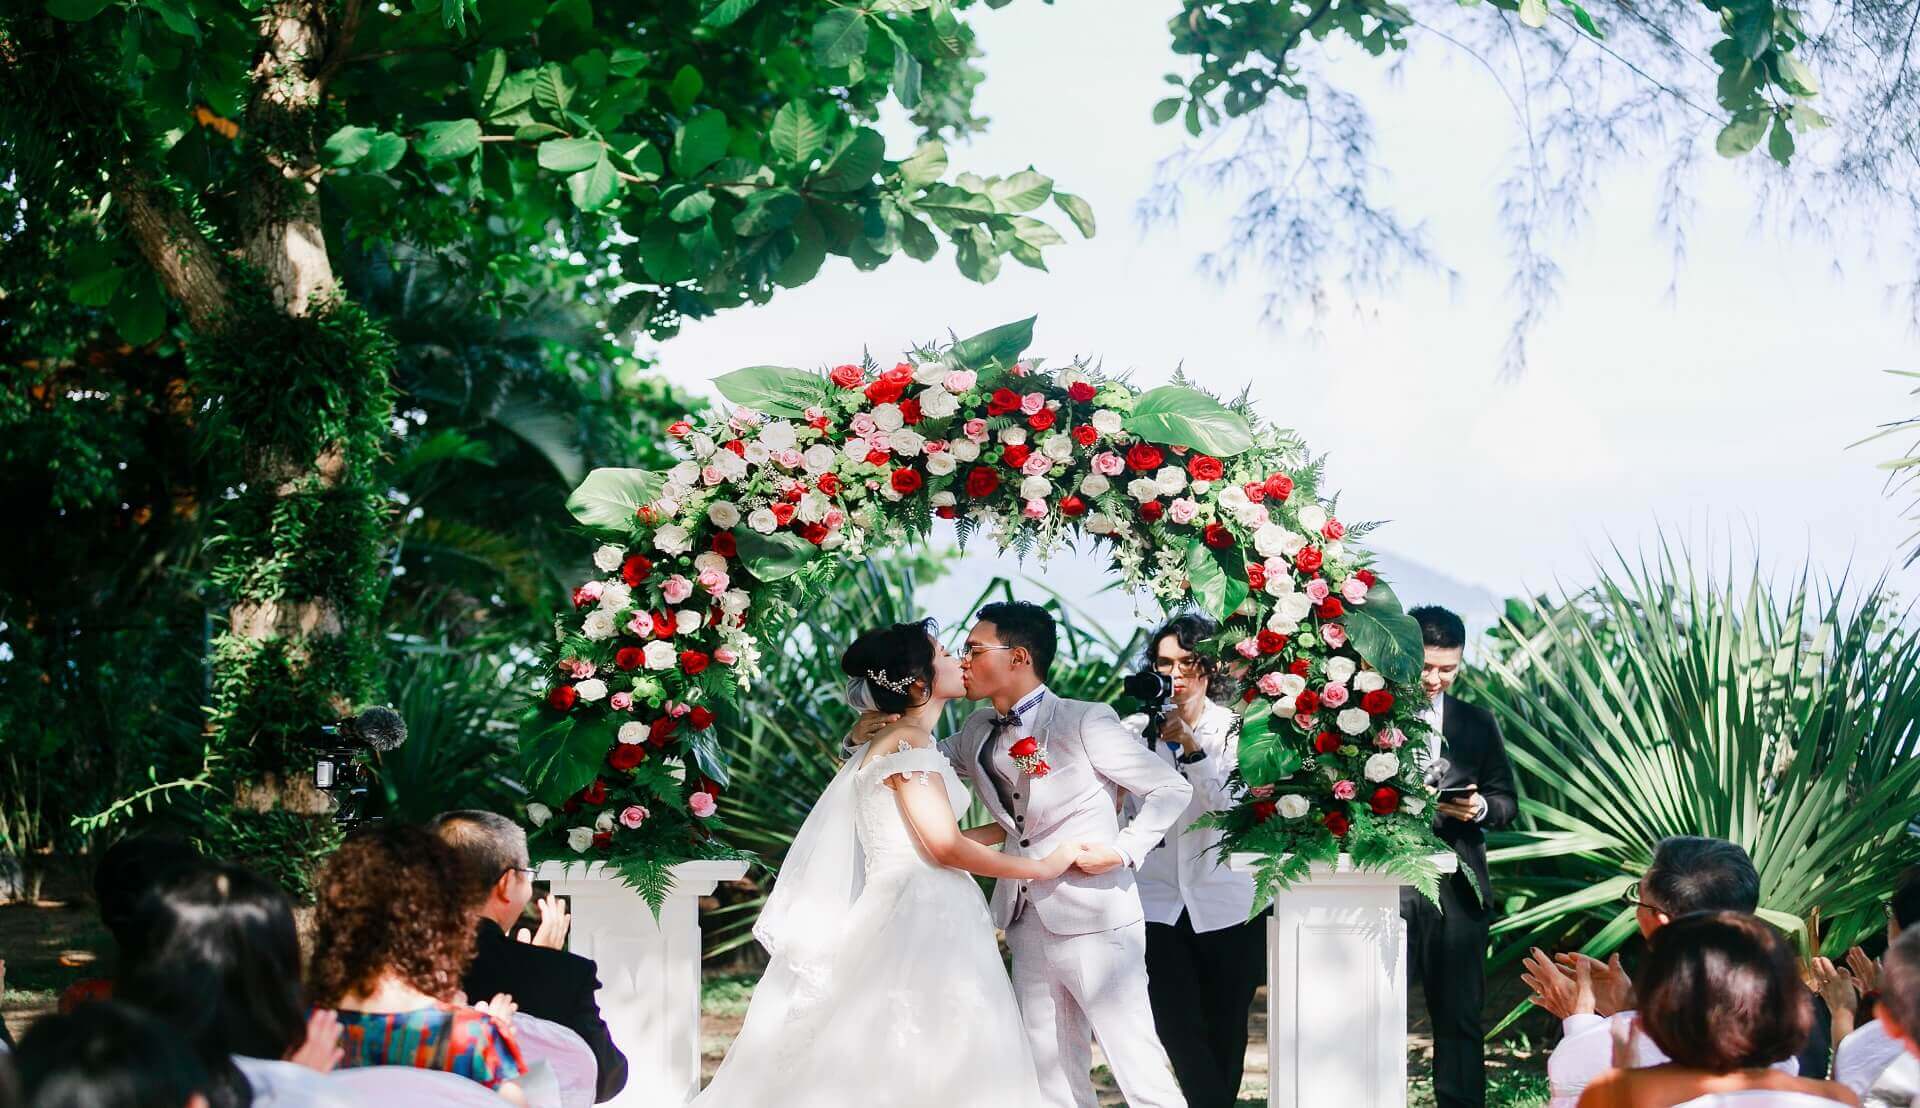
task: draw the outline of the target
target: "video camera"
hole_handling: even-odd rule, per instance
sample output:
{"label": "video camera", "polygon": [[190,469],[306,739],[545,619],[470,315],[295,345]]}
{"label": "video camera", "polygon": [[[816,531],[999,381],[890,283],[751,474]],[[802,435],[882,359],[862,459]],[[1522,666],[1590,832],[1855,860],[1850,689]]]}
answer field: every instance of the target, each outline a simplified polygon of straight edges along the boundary
{"label": "video camera", "polygon": [[371,707],[358,714],[320,727],[309,738],[309,745],[317,748],[314,757],[314,785],[334,801],[334,822],[350,826],[364,818],[366,796],[378,755],[396,749],[406,741],[407,729],[403,718],[391,708]]}
{"label": "video camera", "polygon": [[1147,739],[1154,740],[1158,738],[1164,718],[1172,709],[1173,681],[1170,676],[1161,674],[1151,669],[1129,674],[1123,681],[1122,690],[1124,694],[1140,702],[1144,707],[1149,718],[1144,734]]}

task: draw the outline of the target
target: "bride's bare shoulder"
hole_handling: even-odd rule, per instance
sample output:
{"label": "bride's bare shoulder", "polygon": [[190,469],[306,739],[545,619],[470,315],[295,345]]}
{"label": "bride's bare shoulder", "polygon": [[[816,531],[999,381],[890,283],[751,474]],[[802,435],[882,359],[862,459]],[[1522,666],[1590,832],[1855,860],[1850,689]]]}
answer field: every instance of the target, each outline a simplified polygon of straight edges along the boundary
{"label": "bride's bare shoulder", "polygon": [[867,762],[907,749],[933,749],[935,744],[930,734],[916,726],[902,722],[895,722],[882,730],[872,739]]}

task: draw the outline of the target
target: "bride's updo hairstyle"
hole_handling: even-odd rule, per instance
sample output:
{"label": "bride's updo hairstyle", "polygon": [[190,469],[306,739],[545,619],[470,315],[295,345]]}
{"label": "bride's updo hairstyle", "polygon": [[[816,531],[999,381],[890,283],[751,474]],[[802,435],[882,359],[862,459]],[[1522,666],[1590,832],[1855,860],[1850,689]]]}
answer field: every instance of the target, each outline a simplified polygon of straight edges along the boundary
{"label": "bride's updo hairstyle", "polygon": [[848,677],[866,681],[877,709],[889,713],[900,713],[926,702],[933,686],[935,650],[933,620],[891,625],[865,632],[851,644],[841,659],[842,670]]}

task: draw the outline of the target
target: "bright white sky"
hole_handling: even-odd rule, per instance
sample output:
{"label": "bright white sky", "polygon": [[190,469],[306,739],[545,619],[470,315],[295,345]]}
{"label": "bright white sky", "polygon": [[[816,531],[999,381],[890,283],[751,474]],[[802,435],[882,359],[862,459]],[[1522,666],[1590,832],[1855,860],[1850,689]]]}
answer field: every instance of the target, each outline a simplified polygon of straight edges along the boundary
{"label": "bright white sky", "polygon": [[[1853,262],[1840,274],[1831,248],[1756,226],[1741,176],[1715,165],[1701,194],[1677,301],[1668,301],[1669,249],[1653,228],[1653,180],[1625,174],[1608,181],[1585,233],[1558,256],[1567,274],[1561,303],[1533,338],[1531,369],[1519,380],[1500,380],[1499,357],[1510,318],[1506,262],[1491,195],[1513,133],[1505,103],[1474,68],[1421,41],[1401,82],[1373,78],[1380,64],[1360,56],[1341,64],[1363,81],[1402,214],[1426,220],[1444,259],[1463,274],[1458,292],[1416,276],[1383,303],[1337,305],[1320,342],[1263,327],[1257,274],[1224,288],[1196,274],[1195,258],[1214,245],[1235,198],[1197,194],[1178,228],[1142,235],[1132,215],[1158,160],[1186,137],[1177,127],[1154,127],[1149,114],[1177,63],[1167,48],[1168,3],[1018,0],[1002,10],[971,9],[987,61],[978,109],[993,121],[987,135],[952,154],[955,166],[990,174],[1034,166],[1093,203],[1101,233],[1083,243],[1051,206],[1041,212],[1070,236],[1041,274],[1008,261],[997,283],[980,287],[957,274],[948,251],[927,265],[900,258],[866,275],[837,258],[808,286],[692,326],[657,350],[663,372],[691,387],[746,364],[817,365],[855,359],[864,346],[887,358],[913,341],[962,334],[1037,312],[1036,353],[1058,360],[1086,352],[1153,385],[1180,364],[1222,394],[1250,383],[1264,413],[1326,453],[1345,518],[1388,520],[1376,544],[1502,597],[1587,580],[1593,556],[1652,543],[1662,528],[1727,562],[1791,570],[1809,553],[1823,572],[1876,572],[1897,564],[1907,529],[1874,464],[1897,453],[1893,442],[1847,447],[1912,406],[1890,369],[1920,368],[1920,343],[1885,290],[1895,274]],[[894,128],[889,151],[908,148]]]}

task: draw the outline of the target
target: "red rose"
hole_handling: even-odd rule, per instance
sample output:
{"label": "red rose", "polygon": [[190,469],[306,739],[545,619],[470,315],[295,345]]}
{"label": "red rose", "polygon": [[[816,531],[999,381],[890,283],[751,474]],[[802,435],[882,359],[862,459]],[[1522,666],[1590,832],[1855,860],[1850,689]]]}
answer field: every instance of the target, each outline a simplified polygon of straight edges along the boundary
{"label": "red rose", "polygon": [[1321,731],[1315,735],[1312,745],[1317,754],[1327,755],[1336,752],[1342,744],[1339,736],[1331,732]]}
{"label": "red rose", "polygon": [[1296,716],[1308,716],[1313,714],[1321,704],[1318,694],[1311,690],[1305,690],[1298,694],[1295,700]]}
{"label": "red rose", "polygon": [[1377,582],[1377,577],[1371,570],[1363,568],[1355,572],[1353,576],[1362,581],[1363,584],[1370,588]]}
{"label": "red rose", "polygon": [[938,518],[950,520],[957,519],[958,514],[957,507],[952,505],[942,505],[935,508],[935,513]]}
{"label": "red rose", "polygon": [[683,439],[689,436],[693,430],[692,425],[685,419],[673,421],[667,428],[667,434],[676,439]]}
{"label": "red rose", "polygon": [[1345,526],[1337,519],[1330,519],[1322,526],[1321,535],[1329,541],[1336,541],[1342,538],[1345,532]]}
{"label": "red rose", "polygon": [[1251,704],[1256,697],[1258,691],[1256,687],[1250,686],[1243,690],[1241,699],[1244,703]]}
{"label": "red rose", "polygon": [[569,711],[576,703],[578,696],[577,692],[571,684],[563,684],[552,687],[546,700],[550,707],[562,712]]}
{"label": "red rose", "polygon": [[1061,500],[1058,505],[1059,511],[1065,516],[1072,518],[1080,517],[1087,512],[1088,506],[1085,500],[1077,495],[1069,495]]}
{"label": "red rose", "polygon": [[1270,800],[1255,801],[1250,807],[1257,821],[1264,823],[1275,815],[1277,811],[1277,804]]}
{"label": "red rose", "polygon": [[806,491],[803,483],[796,480],[781,493],[781,499],[791,503],[797,503],[803,499]]}
{"label": "red rose", "polygon": [[823,523],[817,521],[804,524],[799,531],[801,535],[806,541],[819,546],[830,533],[830,529]]}
{"label": "red rose", "polygon": [[1257,563],[1250,563],[1247,567],[1247,575],[1250,588],[1256,591],[1263,590],[1267,582],[1267,574],[1264,566]]}
{"label": "red rose", "polygon": [[842,483],[836,474],[827,473],[821,475],[816,482],[816,488],[823,494],[829,496],[837,495],[841,491]]}
{"label": "red rose", "polygon": [[599,598],[583,587],[574,590],[572,594],[572,602],[577,609],[593,605]]}
{"label": "red rose", "polygon": [[890,382],[884,376],[865,387],[864,393],[868,400],[876,405],[898,401],[904,393],[904,386]]}
{"label": "red rose", "polygon": [[1266,495],[1283,502],[1289,498],[1294,485],[1291,478],[1283,474],[1275,474],[1266,479],[1264,483],[1264,490]]}
{"label": "red rose", "polygon": [[904,424],[915,425],[923,419],[921,404],[918,398],[908,398],[899,402]]}
{"label": "red rose", "polygon": [[844,389],[853,389],[859,387],[864,377],[861,367],[849,364],[836,366],[830,373],[829,378],[834,384]]}
{"label": "red rose", "polygon": [[656,513],[651,504],[637,506],[635,510],[635,515],[642,523],[651,524],[656,520]]}
{"label": "red rose", "polygon": [[1027,421],[1030,428],[1036,431],[1045,431],[1051,429],[1056,424],[1057,414],[1053,409],[1043,408],[1028,417]]}
{"label": "red rose", "polygon": [[1289,663],[1288,672],[1305,679],[1310,675],[1310,663],[1307,659],[1301,658]]}
{"label": "red rose", "polygon": [[909,468],[900,468],[892,471],[889,480],[893,490],[904,495],[913,493],[922,487],[923,479],[919,471]]}
{"label": "red rose", "polygon": [[881,466],[886,465],[890,459],[890,454],[886,451],[875,449],[869,451],[864,460],[868,465]]}
{"label": "red rose", "polygon": [[1142,518],[1148,522],[1157,522],[1164,513],[1165,507],[1159,500],[1144,502],[1140,507],[1139,513]]}
{"label": "red rose", "polygon": [[1350,831],[1351,823],[1345,813],[1336,811],[1328,814],[1322,821],[1329,831],[1337,837],[1344,837]]}
{"label": "red rose", "polygon": [[1050,766],[1046,761],[1042,760],[1036,764],[1029,776],[1038,777],[1042,777],[1047,776],[1050,772]]}
{"label": "red rose", "polygon": [[829,419],[823,411],[821,414],[811,417],[807,421],[808,425],[818,430],[823,432],[827,430],[829,426]]}
{"label": "red rose", "polygon": [[630,646],[620,648],[615,654],[615,663],[618,668],[624,671],[630,671],[641,667],[644,663],[644,653],[640,648]]}
{"label": "red rose", "polygon": [[973,469],[969,474],[966,485],[968,496],[975,498],[982,498],[990,495],[996,491],[1000,484],[1000,477],[996,471],[986,466],[980,466]]}
{"label": "red rose", "polygon": [[1223,463],[1218,459],[1202,454],[1197,454],[1188,459],[1187,466],[1190,476],[1197,481],[1215,481],[1222,478],[1224,471]]}
{"label": "red rose", "polygon": [[1002,460],[1009,468],[1018,469],[1022,467],[1031,456],[1032,450],[1028,444],[1014,444],[1003,447]]}
{"label": "red rose", "polygon": [[696,791],[703,792],[717,801],[721,795],[721,788],[717,782],[703,777],[697,782]]}
{"label": "red rose", "polygon": [[1319,548],[1313,547],[1305,547],[1295,557],[1295,566],[1304,573],[1313,573],[1321,568],[1323,561],[1323,555]]}
{"label": "red rose", "polygon": [[1012,745],[1008,752],[1011,757],[1026,757],[1037,753],[1040,746],[1034,737],[1029,736],[1021,739]]}
{"label": "red rose", "polygon": [[635,554],[624,559],[621,568],[622,578],[630,588],[637,588],[651,574],[652,562],[644,556]]}
{"label": "red rose", "polygon": [[1395,703],[1395,699],[1392,693],[1384,689],[1375,689],[1363,695],[1361,702],[1363,709],[1371,715],[1382,715],[1391,711]]}
{"label": "red rose", "polygon": [[1098,431],[1092,425],[1081,425],[1073,429],[1072,434],[1075,442],[1082,447],[1092,447],[1098,442]]}
{"label": "red rose", "polygon": [[1256,640],[1261,653],[1269,655],[1279,653],[1286,645],[1285,637],[1269,629],[1263,629],[1258,632]]}
{"label": "red rose", "polygon": [[679,656],[679,662],[682,669],[690,675],[696,675],[705,670],[711,662],[710,656],[705,653],[695,650],[687,650],[681,652]]}
{"label": "red rose", "polygon": [[737,540],[733,534],[726,532],[720,532],[713,535],[710,541],[710,549],[724,558],[732,558],[737,556]]}
{"label": "red rose", "polygon": [[734,453],[738,456],[744,457],[745,443],[739,439],[735,439],[724,444],[724,448]]}
{"label": "red rose", "polygon": [[663,715],[652,720],[649,725],[649,742],[657,748],[665,747],[678,729],[678,720],[671,716]]}
{"label": "red rose", "polygon": [[1068,386],[1069,399],[1076,403],[1086,403],[1093,400],[1097,391],[1092,384],[1085,382],[1076,382]]}
{"label": "red rose", "polygon": [[686,717],[690,727],[696,731],[702,731],[711,727],[717,718],[711,710],[703,706],[694,706]]}
{"label": "red rose", "polygon": [[1340,618],[1344,613],[1344,606],[1339,598],[1330,596],[1315,609],[1316,616],[1322,620],[1332,620]]}
{"label": "red rose", "polygon": [[999,388],[992,393],[988,402],[988,417],[996,417],[1016,411],[1020,408],[1021,400],[1020,396],[1012,390],[1005,388]]}
{"label": "red rose", "polygon": [[784,527],[791,523],[797,512],[796,504],[782,502],[777,502],[770,505],[769,509],[775,517],[779,526]]}
{"label": "red rose", "polygon": [[664,610],[653,613],[653,633],[655,638],[663,639],[673,637],[675,625],[673,618]]}
{"label": "red rose", "polygon": [[1217,522],[1207,524],[1203,531],[1203,540],[1208,547],[1216,549],[1226,549],[1234,545],[1235,540],[1231,532],[1224,524]]}
{"label": "red rose", "polygon": [[1266,495],[1264,483],[1259,482],[1249,482],[1242,487],[1250,502],[1259,503],[1265,500]]}
{"label": "red rose", "polygon": [[1373,814],[1382,816],[1392,814],[1400,808],[1401,795],[1396,789],[1383,785],[1374,790],[1370,798],[1370,807]]}
{"label": "red rose", "polygon": [[612,845],[612,831],[606,832],[595,832],[592,838],[592,846],[603,850],[610,849]]}
{"label": "red rose", "polygon": [[605,802],[607,790],[606,782],[597,776],[591,784],[580,791],[579,797],[584,804],[597,806]]}
{"label": "red rose", "polygon": [[607,761],[610,767],[619,771],[629,771],[645,761],[647,756],[644,746],[638,743],[616,743],[610,752]]}
{"label": "red rose", "polygon": [[1164,453],[1156,447],[1144,442],[1133,444],[1126,454],[1127,465],[1136,472],[1144,473],[1158,469],[1164,463]]}

